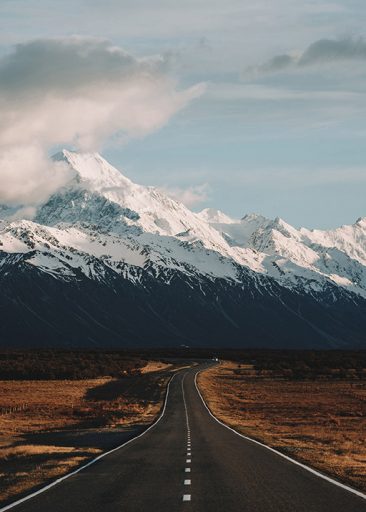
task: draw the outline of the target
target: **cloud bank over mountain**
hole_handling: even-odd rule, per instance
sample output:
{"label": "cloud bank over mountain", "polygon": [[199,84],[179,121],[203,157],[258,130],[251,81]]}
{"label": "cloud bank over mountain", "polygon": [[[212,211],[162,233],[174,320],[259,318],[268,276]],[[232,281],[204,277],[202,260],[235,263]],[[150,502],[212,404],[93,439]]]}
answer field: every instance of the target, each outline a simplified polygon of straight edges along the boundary
{"label": "cloud bank over mountain", "polygon": [[72,37],[68,38],[35,40],[17,45],[13,51],[0,60],[0,178],[2,185],[0,189],[0,202],[11,204],[23,204],[25,200],[32,203],[43,200],[69,178],[68,173],[55,173],[55,166],[49,163],[46,156],[49,149],[58,145],[67,144],[83,150],[97,150],[108,141],[120,144],[131,138],[142,137],[164,126],[172,116],[203,92],[205,85],[199,84],[180,90],[176,80],[169,75],[169,59],[159,55],[150,57],[136,58],[108,41],[92,38]]}

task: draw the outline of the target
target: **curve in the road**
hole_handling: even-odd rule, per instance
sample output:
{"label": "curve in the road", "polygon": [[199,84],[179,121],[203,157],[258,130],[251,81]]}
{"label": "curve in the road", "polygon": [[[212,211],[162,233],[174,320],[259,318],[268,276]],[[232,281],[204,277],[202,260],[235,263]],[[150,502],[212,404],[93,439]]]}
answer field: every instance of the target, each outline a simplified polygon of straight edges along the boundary
{"label": "curve in the road", "polygon": [[243,436],[214,417],[201,396],[197,383],[198,372],[212,365],[207,364],[179,372],[169,382],[162,412],[157,421],[142,433],[41,490],[0,510],[4,512],[18,505],[18,512],[142,512],[154,509],[160,512],[223,512],[345,512],[366,512],[365,495],[343,485],[257,441]]}

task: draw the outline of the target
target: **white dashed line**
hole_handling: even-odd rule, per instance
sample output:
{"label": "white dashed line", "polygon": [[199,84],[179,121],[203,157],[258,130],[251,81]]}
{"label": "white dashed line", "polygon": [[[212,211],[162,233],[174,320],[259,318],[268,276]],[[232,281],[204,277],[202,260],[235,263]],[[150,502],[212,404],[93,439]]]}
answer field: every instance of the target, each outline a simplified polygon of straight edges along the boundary
{"label": "white dashed line", "polygon": [[[186,402],[185,398],[184,385],[184,381],[186,374],[184,374],[184,375],[181,382],[182,388],[182,392],[184,405],[186,418],[187,434],[187,453],[186,464],[191,464],[191,436],[190,431],[188,411]],[[183,495],[183,501],[191,501],[191,496],[190,494],[187,494]],[[184,485],[191,485],[191,479],[185,479],[184,481]],[[189,467],[185,467],[185,473],[189,473],[191,472],[191,468]]]}

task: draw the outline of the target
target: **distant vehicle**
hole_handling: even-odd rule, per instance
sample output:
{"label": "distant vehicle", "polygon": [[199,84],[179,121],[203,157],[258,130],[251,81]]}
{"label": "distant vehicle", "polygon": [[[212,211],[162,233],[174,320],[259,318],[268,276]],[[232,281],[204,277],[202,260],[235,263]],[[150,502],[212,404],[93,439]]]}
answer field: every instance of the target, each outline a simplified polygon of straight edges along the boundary
{"label": "distant vehicle", "polygon": [[220,361],[219,360],[217,357],[213,357],[212,360],[216,362]]}

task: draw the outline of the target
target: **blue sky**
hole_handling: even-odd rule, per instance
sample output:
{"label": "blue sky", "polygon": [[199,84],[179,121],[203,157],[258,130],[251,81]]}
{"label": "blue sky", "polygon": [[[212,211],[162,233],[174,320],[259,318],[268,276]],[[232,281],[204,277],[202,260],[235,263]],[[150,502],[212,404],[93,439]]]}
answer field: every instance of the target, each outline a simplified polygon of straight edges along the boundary
{"label": "blue sky", "polygon": [[[167,75],[174,86],[164,83],[154,90],[153,101],[160,107],[162,99],[157,95],[174,96],[174,101],[162,104],[166,114],[146,128],[116,124],[116,129],[103,134],[102,154],[135,181],[159,186],[184,199],[195,211],[207,206],[218,208],[235,217],[254,211],[270,217],[279,216],[297,226],[326,228],[354,222],[358,217],[366,215],[366,101],[366,32],[366,3],[358,0],[256,0],[194,0],[133,0],[72,0],[2,0],[0,7],[0,55],[4,58],[14,53],[14,45],[34,40],[65,39],[75,36],[107,40],[135,58],[161,62],[156,73]],[[56,137],[43,140],[49,152],[58,145],[60,139]],[[86,138],[90,148],[99,131]],[[127,137],[115,136],[121,128],[129,133]],[[63,54],[62,66],[67,67],[67,60]],[[151,102],[152,94],[149,88],[147,101]],[[23,79],[24,87],[32,87]]]}

